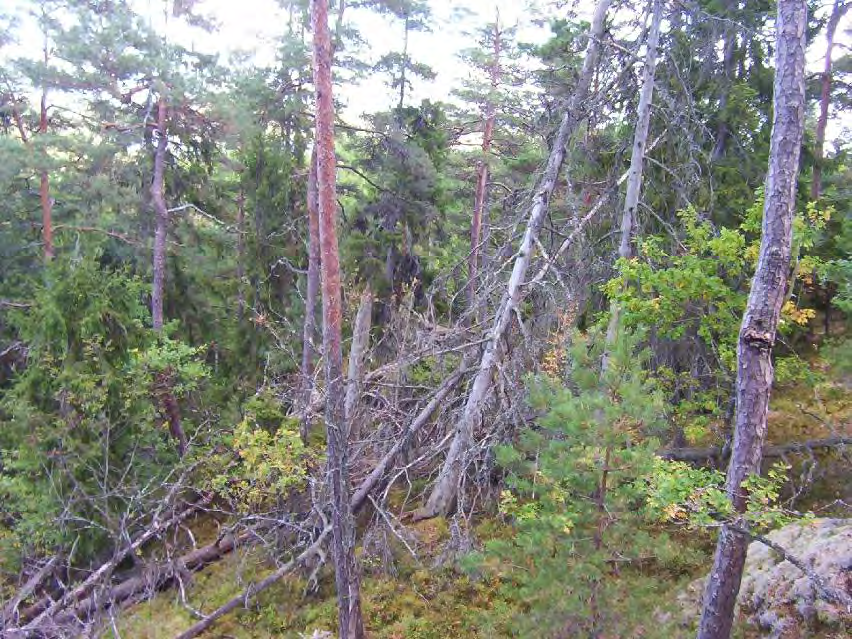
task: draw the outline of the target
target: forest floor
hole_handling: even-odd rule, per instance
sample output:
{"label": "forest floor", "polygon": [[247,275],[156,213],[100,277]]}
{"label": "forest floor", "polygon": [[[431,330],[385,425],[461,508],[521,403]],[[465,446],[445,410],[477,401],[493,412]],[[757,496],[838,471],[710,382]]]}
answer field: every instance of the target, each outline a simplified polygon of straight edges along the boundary
{"label": "forest floor", "polygon": [[[363,572],[363,607],[369,635],[376,639],[428,639],[530,636],[513,629],[512,618],[525,612],[524,602],[512,596],[500,577],[458,567],[458,562],[443,561],[450,533],[446,520],[434,519],[405,527],[406,544],[387,532],[379,545],[383,552],[375,554],[361,548]],[[671,532],[683,549],[680,563],[664,567],[640,566],[619,572],[620,590],[630,596],[609,602],[609,614],[619,629],[608,637],[694,637],[694,614],[682,605],[688,585],[707,572],[712,559],[713,539],[709,533]],[[105,636],[156,639],[174,637],[200,619],[198,613],[209,613],[274,570],[266,550],[251,548],[229,556],[191,576],[183,589],[172,589],[117,613],[105,629]],[[336,624],[336,606],[332,578],[328,566],[320,576],[318,591],[306,594],[306,579],[295,576],[281,580],[243,608],[221,619],[210,631],[210,637],[256,638],[273,637],[310,637],[314,631],[332,630]],[[769,432],[771,444],[852,434],[852,377],[819,359],[812,366],[823,380],[802,382],[778,389],[772,399]],[[850,517],[846,504],[852,502],[848,458],[836,452],[816,454],[811,475],[807,460],[793,461],[792,491],[804,481],[808,487],[794,507],[813,511],[818,517]],[[510,527],[493,514],[477,518],[470,536],[475,545],[512,533]],[[192,527],[199,545],[216,536],[215,522],[201,520]],[[742,639],[762,636],[741,618],[735,635]],[[838,635],[827,630],[802,636],[831,638]]]}

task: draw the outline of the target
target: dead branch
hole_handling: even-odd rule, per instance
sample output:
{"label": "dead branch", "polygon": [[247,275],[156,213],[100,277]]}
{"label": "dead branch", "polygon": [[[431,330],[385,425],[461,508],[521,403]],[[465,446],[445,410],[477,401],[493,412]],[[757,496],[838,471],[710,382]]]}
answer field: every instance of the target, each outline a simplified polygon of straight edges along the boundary
{"label": "dead branch", "polygon": [[316,554],[321,554],[321,549],[331,531],[331,527],[327,525],[313,543],[294,558],[284,564],[271,574],[256,584],[250,584],[245,590],[209,615],[179,635],[176,639],[190,639],[199,635],[209,628],[217,620],[242,605],[247,606],[249,601],[300,566]]}
{"label": "dead branch", "polygon": [[153,525],[133,542],[119,551],[109,560],[92,573],[84,582],[55,601],[48,597],[42,599],[22,612],[21,617],[25,620],[32,620],[22,629],[26,631],[32,630],[63,609],[83,600],[94,589],[97,584],[107,577],[124,558],[140,549],[144,544],[172,526],[180,523],[199,509],[210,503],[213,497],[212,493],[205,496],[179,513],[164,521],[159,521],[155,518]]}
{"label": "dead branch", "polygon": [[[852,444],[852,437],[845,437],[840,436],[801,442],[796,442],[780,445],[771,445],[763,448],[763,457],[781,457],[787,454],[811,451],[818,449],[837,448]],[[708,448],[681,448],[662,450],[657,453],[659,457],[673,461],[698,462],[721,459],[726,456],[726,451],[718,446]]]}

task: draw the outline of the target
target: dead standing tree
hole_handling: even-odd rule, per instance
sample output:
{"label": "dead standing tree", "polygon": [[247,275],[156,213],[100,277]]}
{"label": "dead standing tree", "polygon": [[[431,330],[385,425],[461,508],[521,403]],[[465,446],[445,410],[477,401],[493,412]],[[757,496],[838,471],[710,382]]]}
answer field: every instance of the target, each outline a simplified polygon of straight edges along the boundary
{"label": "dead standing tree", "polygon": [[[807,23],[807,5],[805,0],[778,0],[776,27],[777,36],[774,90],[774,112],[759,258],[739,335],[736,392],[736,423],[732,453],[726,480],[726,490],[737,512],[745,511],[747,497],[742,483],[751,475],[759,474],[766,435],[769,398],[774,375],[771,358],[790,265],[793,223],[805,107],[805,34]],[[750,538],[730,526],[723,526],[719,535],[713,567],[704,596],[704,606],[698,635],[699,639],[727,639],[730,635],[747,549]],[[748,527],[740,522],[734,522],[735,527]]]}
{"label": "dead standing tree", "polygon": [[432,491],[425,505],[415,514],[415,518],[421,519],[449,513],[455,505],[460,480],[472,445],[475,425],[480,422],[500,357],[500,343],[510,325],[513,314],[520,300],[537,237],[542,224],[565,157],[567,143],[582,119],[592,79],[601,52],[606,14],[612,0],[600,0],[595,10],[590,29],[583,67],[574,93],[562,118],[544,174],[532,200],[525,232],[515,257],[512,272],[486,341],[478,369],[470,390],[461,419],[457,422],[451,445]]}
{"label": "dead standing tree", "polygon": [[365,636],[360,601],[360,583],[355,552],[355,525],[349,498],[348,431],[344,410],[344,391],[342,345],[342,300],[340,262],[336,232],[336,159],[334,144],[334,106],[332,94],[332,47],[328,24],[328,0],[313,0],[312,11],[314,83],[316,92],[316,146],[323,323],[323,350],[325,366],[326,399],[325,418],[327,434],[327,475],[332,497],[332,545],[338,603],[339,635],[342,639],[360,639]]}
{"label": "dead standing tree", "polygon": [[[647,49],[643,74],[642,87],[640,92],[630,167],[628,175],[625,199],[621,223],[621,234],[618,254],[619,258],[628,259],[633,256],[632,238],[635,225],[636,212],[640,203],[645,155],[647,146],[654,89],[657,58],[664,5],[664,0],[653,0],[652,18],[647,43]],[[616,333],[619,322],[620,310],[617,304],[613,303],[610,308],[610,318],[606,335],[607,351],[615,342],[617,337]],[[603,369],[607,366],[607,353],[603,359]]]}

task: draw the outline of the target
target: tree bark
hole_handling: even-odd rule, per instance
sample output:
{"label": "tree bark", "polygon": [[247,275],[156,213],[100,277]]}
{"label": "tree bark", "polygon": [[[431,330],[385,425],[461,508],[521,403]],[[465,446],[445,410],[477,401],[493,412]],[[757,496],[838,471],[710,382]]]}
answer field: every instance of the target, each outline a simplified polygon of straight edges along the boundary
{"label": "tree bark", "polygon": [[821,89],[819,118],[817,122],[814,155],[814,164],[810,194],[812,200],[817,200],[821,197],[822,187],[822,166],[824,158],[824,144],[830,104],[830,94],[832,78],[832,53],[834,45],[834,37],[839,22],[850,6],[840,0],[834,0],[832,12],[826,27],[826,49],[823,73],[821,75]]}
{"label": "tree bark", "polygon": [[[45,259],[49,261],[53,258],[54,254],[52,213],[53,202],[50,193],[49,175],[47,169],[43,168],[40,172],[40,200],[42,212],[42,234]],[[43,136],[47,131],[48,120],[47,117],[47,88],[42,91],[40,111],[40,122],[39,131]]]}
{"label": "tree bark", "polygon": [[[732,452],[726,480],[727,493],[737,511],[743,512],[748,496],[741,486],[749,475],[759,474],[765,438],[770,392],[774,374],[771,357],[790,264],[792,232],[805,106],[805,34],[807,22],[807,5],[805,0],[778,0],[774,95],[774,113],[759,259],[750,292],[739,336],[736,393],[736,422]],[[698,635],[699,639],[727,639],[730,635],[749,537],[724,526],[718,540],[713,566],[704,596],[704,605]]]}
{"label": "tree bark", "polygon": [[481,420],[485,404],[499,358],[500,341],[510,324],[513,313],[521,298],[522,289],[534,248],[534,244],[546,213],[565,155],[567,143],[580,121],[588,97],[591,80],[599,58],[606,14],[612,0],[600,0],[596,8],[590,29],[589,38],[582,71],[574,94],[563,117],[542,179],[533,198],[526,229],[514,262],[512,273],[486,342],[477,373],[468,396],[463,415],[456,425],[455,432],[446,459],[427,502],[414,518],[421,519],[449,513],[455,505],[459,483],[467,456],[473,442],[473,429]]}
{"label": "tree bark", "polygon": [[307,187],[308,255],[308,266],[303,333],[303,342],[301,372],[302,376],[302,406],[303,414],[301,432],[303,441],[307,442],[312,419],[310,408],[313,385],[314,367],[317,356],[316,339],[317,335],[316,318],[316,304],[319,293],[320,283],[319,207],[317,185],[317,161],[316,146],[311,155]]}
{"label": "tree bark", "polygon": [[163,303],[166,265],[166,243],[168,219],[168,213],[165,199],[164,174],[165,157],[168,142],[166,132],[166,119],[167,107],[164,94],[159,97],[157,112],[157,126],[158,136],[154,159],[153,178],[150,190],[155,216],[155,234],[153,252],[153,277],[151,307],[153,328],[158,332],[163,328]]}
{"label": "tree bark", "polygon": [[361,432],[361,421],[358,409],[361,395],[366,353],[369,347],[369,342],[373,305],[373,294],[369,282],[361,295],[355,319],[353,323],[351,344],[349,354],[348,373],[344,406],[344,412],[346,421],[349,426],[349,442],[355,442],[360,439]]}
{"label": "tree bark", "polygon": [[[494,24],[493,57],[490,70],[491,92],[486,101],[485,112],[485,121],[482,145],[482,156],[477,167],[477,178],[470,238],[471,248],[468,267],[468,310],[474,312],[479,264],[480,246],[482,242],[483,219],[485,214],[491,147],[493,139],[496,116],[495,94],[499,86],[500,74],[501,34],[499,27],[499,12]],[[475,324],[475,319],[471,316],[471,322]]]}
{"label": "tree bark", "polygon": [[737,35],[736,25],[733,20],[738,5],[729,1],[725,5],[725,17],[727,21],[725,28],[723,51],[723,71],[724,77],[719,101],[718,120],[715,143],[711,155],[711,162],[716,163],[724,157],[730,135],[730,129],[727,118],[728,105],[734,71],[734,57]]}
{"label": "tree bark", "polygon": [[[621,223],[621,234],[618,254],[621,259],[629,259],[633,254],[632,238],[637,208],[639,204],[641,194],[644,162],[647,144],[654,89],[656,67],[664,5],[663,0],[652,0],[653,6],[652,20],[648,37],[642,85],[637,110],[637,120],[635,129],[630,168],[628,175],[625,200]],[[617,337],[616,333],[620,319],[620,307],[613,301],[610,311],[610,318],[606,335],[606,350],[603,360],[603,369],[606,369],[609,348],[615,343]]]}
{"label": "tree bark", "polygon": [[355,554],[355,526],[349,499],[348,452],[348,430],[345,418],[341,328],[342,316],[341,278],[336,227],[336,159],[334,145],[334,108],[332,92],[332,51],[328,23],[328,0],[314,0],[312,9],[314,82],[316,93],[316,127],[317,173],[323,319],[323,347],[326,383],[326,404],[325,417],[327,434],[328,480],[332,496],[332,546],[338,602],[339,633],[340,639],[361,639],[365,634],[361,609],[359,572]]}
{"label": "tree bark", "polygon": [[245,193],[241,183],[237,203],[238,207],[237,216],[237,286],[238,308],[238,318],[241,323],[244,318],[246,302],[243,286],[243,282],[245,275]]}

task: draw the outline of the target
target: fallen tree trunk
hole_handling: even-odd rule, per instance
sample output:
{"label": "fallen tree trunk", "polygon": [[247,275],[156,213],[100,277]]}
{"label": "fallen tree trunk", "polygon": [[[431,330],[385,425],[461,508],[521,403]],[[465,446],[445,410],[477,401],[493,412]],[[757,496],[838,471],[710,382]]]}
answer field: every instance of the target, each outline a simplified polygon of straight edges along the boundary
{"label": "fallen tree trunk", "polygon": [[199,636],[211,626],[220,618],[242,605],[247,605],[250,598],[258,595],[304,563],[314,555],[322,552],[322,547],[331,532],[331,527],[327,526],[313,543],[298,555],[256,584],[251,584],[240,594],[234,597],[225,604],[179,635],[175,639],[189,639]]}
{"label": "fallen tree trunk", "polygon": [[56,570],[59,559],[58,554],[49,559],[39,570],[30,577],[24,585],[3,608],[0,618],[0,623],[5,627],[12,623],[18,623],[17,614],[19,605],[36,590],[41,584],[46,579]]}
{"label": "fallen tree trunk", "polygon": [[[101,591],[93,591],[87,596],[76,601],[69,607],[67,601],[63,610],[56,610],[49,615],[44,613],[22,628],[4,630],[3,637],[29,636],[40,633],[50,636],[62,636],[62,631],[75,624],[85,623],[98,610],[119,604],[147,591],[152,593],[161,590],[172,582],[179,572],[193,572],[224,557],[240,546],[250,543],[257,535],[252,532],[246,532],[237,536],[227,535],[213,543],[194,550],[170,562],[160,563],[147,567],[139,574]],[[78,592],[82,586],[74,591]]]}
{"label": "fallen tree trunk", "polygon": [[[836,448],[852,444],[852,437],[834,437],[797,442],[780,445],[764,446],[762,455],[769,458],[780,457],[785,455],[820,449]],[[698,462],[723,459],[728,455],[727,451],[720,447],[709,447],[707,448],[678,448],[659,451],[658,456],[664,459],[675,461]]]}
{"label": "fallen tree trunk", "polygon": [[29,630],[38,626],[44,621],[62,609],[84,599],[97,585],[101,581],[109,575],[124,558],[140,549],[143,545],[166,530],[183,521],[192,514],[212,501],[213,494],[209,494],[170,518],[162,522],[156,522],[133,542],[119,551],[108,561],[103,564],[78,586],[67,592],[55,601],[49,597],[45,597],[21,612],[20,619],[28,623],[22,630]]}
{"label": "fallen tree trunk", "polygon": [[459,483],[469,451],[472,445],[474,428],[481,420],[500,356],[500,342],[510,325],[512,316],[519,302],[534,249],[534,245],[548,208],[565,157],[567,143],[581,121],[581,115],[585,110],[590,85],[599,58],[606,16],[611,0],[599,0],[592,22],[582,71],[574,94],[563,117],[542,179],[533,198],[526,229],[515,259],[507,287],[495,316],[463,414],[456,426],[455,433],[444,463],[426,504],[415,515],[414,519],[424,519],[448,513],[455,504]]}
{"label": "fallen tree trunk", "polygon": [[[196,571],[223,558],[239,546],[250,544],[256,537],[255,533],[247,532],[235,537],[230,535],[213,543],[189,552],[172,562],[151,566],[141,573],[109,588],[102,595],[90,594],[96,584],[95,573],[100,578],[107,576],[106,564],[68,595],[54,602],[46,598],[22,613],[23,620],[39,616],[22,628],[4,630],[11,636],[25,636],[34,632],[44,632],[48,627],[54,630],[92,615],[96,610],[123,602],[141,593],[161,590],[173,581],[177,571]],[[467,365],[463,363],[442,385],[409,425],[400,437],[353,493],[350,499],[350,508],[357,513],[367,501],[368,495],[380,485],[398,456],[410,442],[412,437],[423,427],[468,371]],[[296,564],[286,571],[287,564],[256,586],[251,593],[260,592],[260,585],[264,583],[263,590],[295,568],[326,541],[329,530],[325,529],[315,542],[295,560]],[[136,549],[155,535],[153,528],[131,546]],[[177,516],[182,520],[190,513],[188,509]],[[234,609],[237,605],[233,605],[215,618],[217,618]],[[194,510],[202,506],[200,502],[190,508]],[[131,547],[119,555],[126,556]],[[113,559],[108,564],[118,563]],[[166,523],[159,530],[168,527]],[[174,518],[168,522],[176,523]]]}

